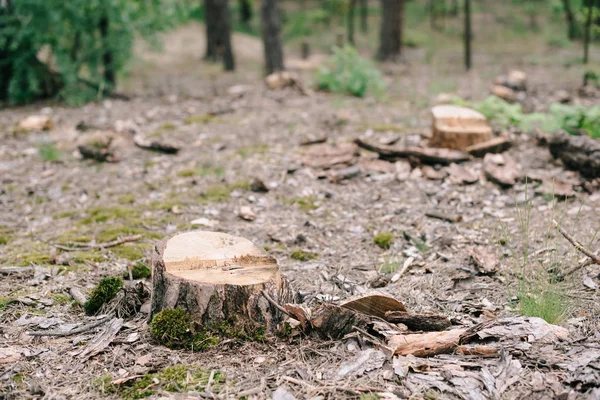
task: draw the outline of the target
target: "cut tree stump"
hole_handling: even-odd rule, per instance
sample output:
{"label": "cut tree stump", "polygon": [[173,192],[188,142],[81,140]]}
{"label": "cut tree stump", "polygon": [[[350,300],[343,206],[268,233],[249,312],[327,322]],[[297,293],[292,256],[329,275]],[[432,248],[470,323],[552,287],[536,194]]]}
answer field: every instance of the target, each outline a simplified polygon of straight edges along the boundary
{"label": "cut tree stump", "polygon": [[430,145],[434,147],[447,148],[461,150],[465,150],[469,147],[492,139],[492,131],[484,115],[474,110],[468,108],[451,105],[440,105],[432,108],[431,111],[433,119],[432,134]]}
{"label": "cut tree stump", "polygon": [[573,136],[566,134],[558,134],[551,137],[549,148],[552,156],[563,161],[566,167],[572,169],[579,171],[583,175],[589,177],[600,177],[600,140],[596,140],[586,135],[580,136]]}
{"label": "cut tree stump", "polygon": [[194,231],[176,235],[160,243],[153,255],[153,286],[152,303],[150,319],[163,309],[181,307],[190,315],[195,325],[210,327],[225,323],[234,323],[250,329],[264,326],[266,332],[274,332],[285,316],[279,304],[294,303],[296,297],[288,282],[282,275],[275,259],[264,252],[247,239],[216,232]]}

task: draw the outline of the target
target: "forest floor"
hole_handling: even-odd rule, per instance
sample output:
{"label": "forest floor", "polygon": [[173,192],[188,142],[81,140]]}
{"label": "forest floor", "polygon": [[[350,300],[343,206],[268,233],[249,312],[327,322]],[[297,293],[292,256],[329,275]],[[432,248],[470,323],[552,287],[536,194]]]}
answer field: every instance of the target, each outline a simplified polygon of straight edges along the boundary
{"label": "forest floor", "polygon": [[[426,144],[430,129],[429,107],[436,93],[431,67],[414,65],[386,66],[386,77],[397,93],[382,101],[350,98],[318,92],[306,97],[293,89],[269,92],[260,79],[260,45],[239,58],[251,66],[235,74],[220,74],[217,67],[198,64],[199,52],[189,55],[198,26],[179,31],[180,46],[166,46],[184,57],[173,55],[144,57],[124,88],[135,95],[131,101],[107,100],[73,109],[56,103],[0,110],[0,266],[35,267],[27,272],[0,276],[0,398],[82,399],[145,395],[234,398],[250,388],[247,398],[351,398],[599,398],[600,356],[599,265],[589,266],[554,284],[546,270],[565,272],[583,257],[552,227],[552,218],[592,249],[600,249],[600,193],[582,190],[584,179],[552,158],[547,148],[529,135],[512,132],[513,146],[509,154],[520,163],[525,175],[547,182],[557,179],[577,189],[566,201],[553,195],[551,190],[522,182],[506,190],[483,178],[481,158],[465,163],[482,177],[472,185],[456,184],[446,177],[427,179],[424,167],[415,164],[409,177],[399,181],[394,174],[363,168],[360,175],[337,184],[322,178],[321,171],[303,165],[303,155],[311,149],[301,143],[326,136],[328,145],[347,143],[369,132],[374,142],[396,136],[404,143]],[[393,276],[410,256],[413,266],[398,280],[377,289],[402,301],[410,311],[444,313],[457,325],[470,326],[486,318],[518,316],[519,300],[528,295],[540,297],[542,312],[570,331],[568,340],[506,347],[501,357],[446,355],[412,360],[411,372],[402,377],[397,363],[386,359],[382,366],[351,376],[338,374],[341,364],[363,353],[367,344],[361,339],[334,340],[268,338],[264,343],[230,340],[200,352],[167,349],[151,340],[144,312],[126,321],[116,340],[92,358],[81,358],[80,349],[102,328],[67,337],[33,337],[29,332],[78,323],[88,319],[68,294],[72,287],[87,293],[103,276],[124,274],[131,263],[144,259],[158,239],[189,229],[212,229],[248,238],[274,256],[293,285],[306,299],[336,301],[370,289],[373,282]],[[518,66],[530,75],[529,96],[538,107],[547,106],[557,91],[566,89],[577,102],[575,71],[540,65],[504,65],[490,68],[498,73]],[[79,159],[76,145],[97,131],[112,135],[119,162],[100,163]],[[143,134],[175,140],[184,145],[177,155],[159,154],[136,148],[129,132],[117,132],[124,122]],[[488,95],[490,70],[455,76],[457,93]],[[70,242],[103,242],[139,233],[143,240],[107,249],[64,252],[54,246]],[[501,256],[500,270],[488,277],[475,273],[470,256],[473,248]],[[42,112],[50,115],[56,125],[49,131],[23,133],[13,128],[24,117]],[[167,367],[184,366],[184,378],[169,387],[157,383]],[[389,250],[374,245],[373,236],[383,231],[395,234]],[[141,382],[134,395],[110,383],[119,379]],[[462,216],[456,223],[425,216],[430,210]],[[255,177],[267,183],[268,193],[253,193],[248,186]],[[238,217],[240,206],[250,206],[257,218],[250,222]],[[211,391],[202,390],[211,371],[220,371]],[[291,257],[298,249],[310,256],[304,262]],[[486,371],[497,379],[495,388],[485,384]],[[377,155],[361,151],[361,165]],[[82,120],[92,131],[75,129]],[[190,372],[199,366],[205,375]]]}

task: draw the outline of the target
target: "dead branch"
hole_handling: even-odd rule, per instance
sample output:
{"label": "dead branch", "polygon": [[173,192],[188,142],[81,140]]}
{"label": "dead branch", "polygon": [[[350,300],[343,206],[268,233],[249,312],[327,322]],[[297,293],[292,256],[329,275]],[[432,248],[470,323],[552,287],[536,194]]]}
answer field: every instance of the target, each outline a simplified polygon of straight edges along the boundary
{"label": "dead branch", "polygon": [[449,222],[454,223],[462,221],[462,216],[457,214],[447,214],[443,212],[435,211],[431,211],[427,212],[424,214],[428,217],[443,220]]}
{"label": "dead branch", "polygon": [[64,337],[85,332],[90,330],[103,324],[109,320],[109,315],[91,323],[69,331],[53,330],[55,331],[33,331],[29,332],[29,335],[34,336],[43,336]]}
{"label": "dead branch", "polygon": [[594,263],[600,265],[600,256],[598,256],[593,253],[585,248],[581,243],[577,241],[557,223],[556,220],[551,221],[557,229],[559,233],[563,236],[579,251],[590,258]]}
{"label": "dead branch", "polygon": [[130,242],[134,242],[142,239],[142,234],[135,234],[137,235],[127,236],[122,238],[107,242],[101,243],[92,243],[72,242],[68,242],[64,244],[58,244],[52,245],[55,247],[65,251],[74,251],[78,249],[84,248],[91,249],[104,249],[121,245],[122,244]]}

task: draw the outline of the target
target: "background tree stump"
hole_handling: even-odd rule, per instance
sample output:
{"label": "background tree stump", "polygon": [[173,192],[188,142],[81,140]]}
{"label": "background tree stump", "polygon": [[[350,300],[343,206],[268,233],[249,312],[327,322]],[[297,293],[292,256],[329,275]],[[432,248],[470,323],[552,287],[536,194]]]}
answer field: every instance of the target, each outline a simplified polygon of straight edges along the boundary
{"label": "background tree stump", "polygon": [[450,105],[441,105],[433,107],[431,111],[433,118],[432,137],[430,143],[432,147],[450,148],[465,151],[469,146],[488,141],[492,138],[492,131],[484,115],[474,110],[468,108]]}
{"label": "background tree stump", "polygon": [[273,302],[281,304],[295,301],[295,295],[287,281],[281,274],[276,260],[264,252],[247,239],[216,232],[193,231],[176,235],[160,243],[153,255],[153,286],[151,318],[163,309],[182,307],[192,318],[193,323],[197,326],[210,327],[225,323],[232,323],[249,328],[264,327],[267,332],[273,332],[282,320],[283,314]]}

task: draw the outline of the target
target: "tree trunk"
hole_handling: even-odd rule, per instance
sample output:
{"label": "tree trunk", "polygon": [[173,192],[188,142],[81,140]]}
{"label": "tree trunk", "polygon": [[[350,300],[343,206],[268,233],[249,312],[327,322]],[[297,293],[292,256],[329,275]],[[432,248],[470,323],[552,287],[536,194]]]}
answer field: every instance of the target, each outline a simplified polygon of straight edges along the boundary
{"label": "tree trunk", "polygon": [[568,36],[569,40],[574,40],[576,37],[576,26],[575,19],[572,8],[571,7],[570,0],[562,0],[565,16],[568,28]]}
{"label": "tree trunk", "polygon": [[356,0],[349,0],[349,6],[347,16],[347,32],[348,42],[352,45],[354,45],[354,28],[355,10]]}
{"label": "tree trunk", "polygon": [[241,23],[247,26],[250,22],[252,18],[252,7],[249,0],[237,0],[239,1],[239,5],[240,21]]}
{"label": "tree trunk", "polygon": [[264,49],[265,63],[265,71],[268,76],[274,72],[284,70],[284,65],[283,52],[281,40],[281,21],[279,11],[277,5],[277,0],[262,0],[261,9],[261,29]]}
{"label": "tree trunk", "polygon": [[458,0],[452,0],[452,5],[449,14],[454,17],[455,17],[458,15],[459,11],[459,4]]}
{"label": "tree trunk", "polygon": [[584,53],[583,64],[587,64],[589,60],[589,49],[591,38],[591,30],[593,10],[595,5],[595,1],[591,0],[589,5],[587,8],[587,14],[585,26],[584,39]]}
{"label": "tree trunk", "polygon": [[464,0],[464,46],[465,50],[464,54],[465,58],[465,66],[466,70],[470,70],[472,65],[471,43],[472,39],[471,22],[471,0]]}
{"label": "tree trunk", "polygon": [[[9,84],[13,75],[13,70],[12,65],[10,62],[11,54],[10,50],[11,44],[10,38],[6,38],[4,44],[4,45],[0,47],[0,100],[8,100],[8,94]],[[12,13],[10,1],[9,3],[3,6],[0,5],[0,18],[3,20]],[[0,23],[0,29],[3,30],[7,26],[3,23]]]}
{"label": "tree trunk", "polygon": [[360,0],[360,12],[361,26],[361,30],[363,33],[367,33],[368,29],[368,0]]}
{"label": "tree trunk", "polygon": [[404,0],[381,0],[382,6],[382,19],[380,35],[380,45],[377,58],[382,61],[390,60],[395,61],[399,60],[401,55],[404,12]]}
{"label": "tree trunk", "polygon": [[225,70],[232,71],[236,68],[231,43],[231,31],[230,14],[228,4],[228,0],[205,0],[205,13],[206,35],[207,40],[206,47],[205,59],[212,62],[223,61]]}
{"label": "tree trunk", "polygon": [[116,86],[116,78],[114,69],[112,52],[110,50],[108,42],[109,30],[109,20],[108,15],[103,15],[99,22],[99,29],[105,51],[103,55],[104,75],[104,80],[109,86],[114,87]]}
{"label": "tree trunk", "polygon": [[274,333],[285,316],[278,305],[295,302],[296,298],[287,281],[281,274],[275,259],[265,253],[248,240],[222,233],[194,231],[176,235],[158,245],[152,259],[153,271],[152,275],[153,287],[150,319],[163,309],[181,307],[190,315],[195,325],[207,327],[231,323],[253,329],[261,327],[268,333]]}

